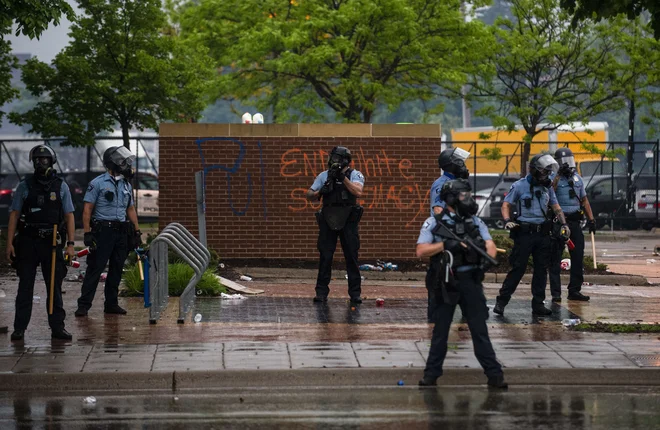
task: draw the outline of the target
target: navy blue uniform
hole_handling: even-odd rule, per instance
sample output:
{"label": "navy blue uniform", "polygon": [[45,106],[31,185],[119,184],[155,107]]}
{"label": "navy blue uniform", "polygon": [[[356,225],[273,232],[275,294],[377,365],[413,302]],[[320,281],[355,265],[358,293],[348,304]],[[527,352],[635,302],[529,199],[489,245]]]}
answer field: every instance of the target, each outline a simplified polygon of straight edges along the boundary
{"label": "navy blue uniform", "polygon": [[[584,278],[583,271],[583,265],[585,241],[581,226],[583,216],[581,200],[586,197],[585,185],[583,180],[576,172],[568,177],[561,175],[556,180],[556,186],[555,190],[558,202],[564,213],[571,233],[570,238],[575,246],[573,250],[569,250],[571,262],[570,279],[568,286],[569,295],[580,292]],[[560,264],[565,245],[563,239],[553,239],[552,244],[551,259],[549,268],[550,290],[553,298],[559,298],[561,294]]]}
{"label": "navy blue uniform", "polygon": [[499,292],[497,301],[506,305],[515,291],[526,270],[529,256],[532,255],[534,269],[531,288],[533,297],[532,302],[532,308],[543,306],[551,247],[549,212],[548,205],[558,204],[554,189],[536,185],[532,186],[532,176],[527,174],[527,177],[519,180],[512,185],[504,201],[512,205],[517,205],[519,216],[517,220],[519,226],[511,231],[510,236],[515,242],[509,260],[512,268],[507,275]]}
{"label": "navy blue uniform", "polygon": [[[502,369],[497,359],[489,338],[486,322],[488,315],[482,282],[483,271],[473,264],[464,264],[454,268],[455,277],[459,286],[458,291],[458,302],[445,302],[442,294],[435,294],[431,310],[432,320],[434,326],[431,344],[424,374],[424,380],[435,380],[443,374],[443,364],[446,356],[449,331],[457,303],[459,304],[469,327],[474,347],[474,352],[486,375],[491,378],[502,374]],[[437,224],[435,218],[431,217],[426,220],[421,229],[417,244],[425,244],[436,243],[445,241],[442,237],[433,233]],[[492,239],[485,224],[475,215],[472,219],[482,238],[487,241]],[[426,279],[427,289],[431,291],[437,289],[432,273],[436,270],[433,260]],[[444,224],[450,226],[455,224],[454,218],[447,213],[443,213],[442,219]]]}
{"label": "navy blue uniform", "polygon": [[105,309],[118,306],[118,289],[121,279],[124,263],[128,254],[128,225],[126,221],[126,210],[133,206],[132,188],[129,182],[122,178],[117,180],[108,173],[99,176],[90,182],[84,198],[84,202],[94,204],[94,210],[92,216],[92,231],[97,247],[87,255],[87,268],[81,289],[81,295],[78,301],[78,309],[88,311],[91,307],[100,277],[109,260],[109,268],[104,290],[105,294]]}

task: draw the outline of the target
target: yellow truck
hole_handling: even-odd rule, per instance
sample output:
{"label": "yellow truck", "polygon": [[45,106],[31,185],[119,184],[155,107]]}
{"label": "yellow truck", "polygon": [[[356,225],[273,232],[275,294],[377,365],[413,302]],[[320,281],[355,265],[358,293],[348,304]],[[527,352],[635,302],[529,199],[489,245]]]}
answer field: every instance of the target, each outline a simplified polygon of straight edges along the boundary
{"label": "yellow truck", "polygon": [[[517,130],[511,132],[499,130],[492,127],[476,127],[451,130],[451,145],[470,151],[471,155],[467,162],[470,171],[477,174],[492,173],[499,174],[503,172],[508,175],[520,175],[520,166],[521,144],[526,133],[522,127],[518,125]],[[594,143],[598,149],[605,150],[609,138],[607,122],[591,122],[587,124],[577,123],[561,126],[552,131],[542,131],[534,137],[531,146],[531,155],[544,151],[549,151],[553,153],[559,147],[567,146],[573,151],[578,167],[581,160],[588,161],[600,160],[600,157],[585,150],[582,146],[583,142]],[[487,154],[497,153],[499,157],[492,157]]]}

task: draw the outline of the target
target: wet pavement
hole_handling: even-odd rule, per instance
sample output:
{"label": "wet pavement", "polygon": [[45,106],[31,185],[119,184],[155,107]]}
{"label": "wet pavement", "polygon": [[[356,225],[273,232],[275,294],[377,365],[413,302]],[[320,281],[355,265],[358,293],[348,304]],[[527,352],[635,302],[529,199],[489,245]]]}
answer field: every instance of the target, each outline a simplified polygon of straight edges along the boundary
{"label": "wet pavement", "polygon": [[[482,387],[443,387],[430,389],[406,386],[387,388],[379,387],[347,388],[315,387],[207,390],[104,393],[86,392],[20,394],[0,394],[0,429],[34,428],[61,429],[198,429],[223,428],[260,429],[276,428],[299,429],[401,429],[464,429],[468,428],[489,429],[652,429],[660,427],[660,390],[656,387],[604,387],[572,386],[536,387],[526,386],[510,388],[508,392],[491,392]],[[82,401],[89,395],[94,395],[94,403]]]}

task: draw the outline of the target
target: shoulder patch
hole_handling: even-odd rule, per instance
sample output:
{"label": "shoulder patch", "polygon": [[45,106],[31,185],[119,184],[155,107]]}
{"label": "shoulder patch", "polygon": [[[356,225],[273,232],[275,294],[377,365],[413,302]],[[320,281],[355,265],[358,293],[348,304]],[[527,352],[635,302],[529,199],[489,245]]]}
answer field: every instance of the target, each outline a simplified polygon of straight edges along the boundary
{"label": "shoulder patch", "polygon": [[430,221],[426,220],[428,221],[425,221],[422,228],[425,229],[429,229],[430,227],[430,223],[431,225]]}
{"label": "shoulder patch", "polygon": [[362,173],[358,171],[356,171],[356,175],[358,179],[364,179],[364,177]]}
{"label": "shoulder patch", "polygon": [[91,182],[88,186],[87,191],[92,191],[94,188],[93,182],[92,184]]}
{"label": "shoulder patch", "polygon": [[514,190],[516,185],[514,184],[516,183],[512,184],[509,190],[509,192],[513,191]]}

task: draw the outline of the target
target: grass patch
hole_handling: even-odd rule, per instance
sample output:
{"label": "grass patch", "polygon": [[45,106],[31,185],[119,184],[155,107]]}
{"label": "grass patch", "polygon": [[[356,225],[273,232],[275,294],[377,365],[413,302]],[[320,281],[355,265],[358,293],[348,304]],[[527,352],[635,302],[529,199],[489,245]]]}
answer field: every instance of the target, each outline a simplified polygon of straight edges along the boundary
{"label": "grass patch", "polygon": [[[168,288],[170,296],[180,296],[194,273],[193,269],[186,264],[180,263],[174,263],[169,265],[168,270],[168,277],[169,283]],[[207,269],[196,287],[198,296],[218,296],[222,293],[227,291],[211,269]],[[144,293],[144,282],[140,280],[139,276],[138,265],[133,265],[125,271],[123,276],[124,286],[123,295],[128,296],[142,296]]]}
{"label": "grass patch", "polygon": [[578,331],[612,333],[660,333],[660,324],[656,323],[651,324],[639,323],[624,324],[616,323],[605,323],[598,321],[595,323],[581,323],[571,327],[571,330]]}

